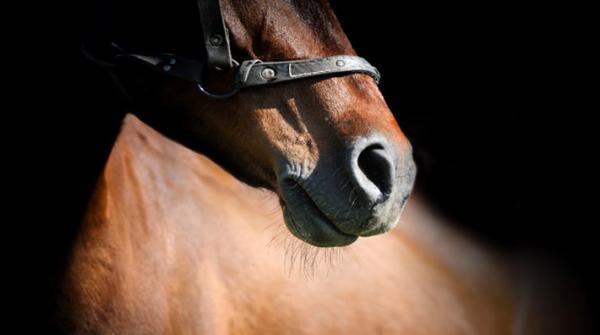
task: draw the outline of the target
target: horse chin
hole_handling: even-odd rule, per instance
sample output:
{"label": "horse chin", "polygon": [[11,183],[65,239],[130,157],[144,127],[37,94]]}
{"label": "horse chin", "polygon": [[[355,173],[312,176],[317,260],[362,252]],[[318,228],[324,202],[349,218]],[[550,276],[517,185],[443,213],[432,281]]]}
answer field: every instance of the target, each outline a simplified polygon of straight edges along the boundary
{"label": "horse chin", "polygon": [[305,242],[318,247],[332,247],[345,246],[351,244],[357,240],[358,236],[347,234],[339,230],[333,222],[325,216],[306,192],[298,185],[283,191],[281,197],[285,224],[290,232],[299,239]]}

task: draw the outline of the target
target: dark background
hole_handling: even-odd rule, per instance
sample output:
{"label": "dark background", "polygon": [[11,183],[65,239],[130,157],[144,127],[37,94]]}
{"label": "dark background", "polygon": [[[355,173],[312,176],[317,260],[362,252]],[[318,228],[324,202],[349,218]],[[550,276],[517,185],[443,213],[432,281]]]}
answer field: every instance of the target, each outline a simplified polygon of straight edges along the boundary
{"label": "dark background", "polygon": [[[417,188],[438,208],[457,224],[502,250],[535,254],[547,266],[561,268],[567,277],[581,288],[594,328],[597,332],[598,298],[597,243],[595,206],[595,172],[590,162],[598,151],[594,146],[594,122],[589,121],[591,88],[589,20],[585,14],[586,8],[551,3],[517,2],[449,2],[441,5],[422,2],[378,2],[372,6],[334,1],[334,8],[359,54],[373,61],[383,74],[381,89],[402,128],[411,139],[419,168]],[[568,301],[557,292],[555,299]]]}
{"label": "dark background", "polygon": [[[358,53],[372,62],[383,74],[381,89],[404,131],[411,139],[419,167],[418,188],[441,210],[464,228],[506,251],[531,250],[551,262],[560,263],[581,288],[592,311],[597,311],[596,241],[594,207],[596,189],[592,185],[593,170],[589,161],[598,151],[592,147],[593,125],[584,115],[595,111],[584,102],[591,92],[589,68],[585,60],[589,57],[591,40],[584,38],[592,23],[585,18],[586,9],[528,2],[457,2],[441,4],[417,2],[364,1],[360,2],[336,0],[331,3]],[[39,26],[27,46],[33,49],[28,67],[33,74],[19,77],[24,89],[16,122],[9,122],[24,134],[16,140],[16,177],[20,181],[14,197],[30,210],[18,210],[19,228],[25,229],[17,250],[26,258],[17,261],[16,272],[29,279],[14,310],[33,319],[24,327],[44,325],[53,308],[49,298],[64,255],[75,232],[95,181],[117,132],[123,105],[104,71],[85,63],[79,53],[79,44],[87,22],[85,5],[57,6],[35,18]]]}

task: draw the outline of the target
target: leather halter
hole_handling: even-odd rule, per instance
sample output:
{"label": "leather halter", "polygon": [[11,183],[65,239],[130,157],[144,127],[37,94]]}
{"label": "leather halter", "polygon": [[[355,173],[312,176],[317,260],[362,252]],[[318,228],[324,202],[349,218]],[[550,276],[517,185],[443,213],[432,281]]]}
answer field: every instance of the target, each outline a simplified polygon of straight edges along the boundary
{"label": "leather halter", "polygon": [[[206,58],[205,62],[190,59],[171,54],[147,55],[128,53],[121,53],[115,56],[115,61],[128,60],[144,65],[161,74],[175,77],[195,83],[202,93],[212,98],[227,98],[233,96],[241,89],[251,87],[276,84],[289,81],[317,77],[346,75],[356,73],[364,73],[370,75],[378,84],[380,77],[379,71],[364,59],[357,56],[341,55],[300,60],[265,62],[258,59],[245,60],[241,64],[234,60],[231,55],[228,31],[223,19],[219,0],[197,0],[203,32],[204,42],[206,50]],[[204,71],[206,67],[217,70],[235,70],[235,81],[231,90],[225,93],[211,93],[204,88],[202,80]]]}

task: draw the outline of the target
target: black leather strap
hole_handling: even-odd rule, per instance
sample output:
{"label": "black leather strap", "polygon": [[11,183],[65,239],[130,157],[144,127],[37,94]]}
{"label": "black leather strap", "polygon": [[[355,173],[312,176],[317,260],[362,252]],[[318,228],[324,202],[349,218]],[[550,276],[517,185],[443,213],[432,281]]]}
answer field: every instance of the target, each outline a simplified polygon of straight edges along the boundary
{"label": "black leather strap", "polygon": [[146,67],[161,74],[172,76],[181,79],[194,82],[201,82],[204,68],[204,64],[201,62],[170,54],[152,55],[128,54],[121,54],[114,57],[118,64],[122,64],[128,62],[132,62]]}
{"label": "black leather strap", "polygon": [[199,11],[201,23],[203,31],[204,42],[207,54],[207,62],[213,69],[228,69],[234,66],[231,55],[229,37],[228,31],[225,25],[221,11],[219,0],[197,0],[197,4]]}

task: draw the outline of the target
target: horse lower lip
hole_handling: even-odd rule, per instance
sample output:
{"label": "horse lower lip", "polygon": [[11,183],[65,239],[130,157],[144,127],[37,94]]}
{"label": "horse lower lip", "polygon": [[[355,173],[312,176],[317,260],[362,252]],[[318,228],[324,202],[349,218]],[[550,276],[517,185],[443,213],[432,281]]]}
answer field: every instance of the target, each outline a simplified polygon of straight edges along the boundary
{"label": "horse lower lip", "polygon": [[359,237],[347,234],[339,230],[326,216],[318,207],[309,195],[305,192],[303,188],[296,184],[295,186],[288,189],[282,194],[283,201],[286,203],[286,224],[292,233],[299,238],[310,244],[321,247],[327,247],[349,245]]}

